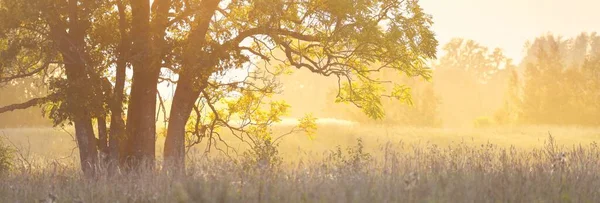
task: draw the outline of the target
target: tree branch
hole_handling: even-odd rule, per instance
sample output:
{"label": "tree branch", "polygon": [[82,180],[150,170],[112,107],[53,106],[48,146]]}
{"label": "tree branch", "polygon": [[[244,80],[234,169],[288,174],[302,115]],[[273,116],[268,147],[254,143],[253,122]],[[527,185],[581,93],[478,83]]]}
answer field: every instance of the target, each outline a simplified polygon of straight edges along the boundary
{"label": "tree branch", "polygon": [[169,27],[185,19],[186,18],[190,17],[197,13],[197,10],[193,9],[186,9],[180,14],[176,16],[170,20],[166,23],[167,27]]}
{"label": "tree branch", "polygon": [[31,100],[21,103],[16,104],[12,104],[7,106],[0,107],[0,114],[11,111],[22,109],[25,109],[34,106],[49,102],[58,100],[58,94],[54,93],[45,97],[31,99]]}
{"label": "tree branch", "polygon": [[43,64],[39,67],[30,72],[7,77],[0,77],[0,83],[2,83],[10,81],[10,80],[22,78],[31,76],[42,71],[43,70],[44,70],[52,63],[49,61]]}
{"label": "tree branch", "polygon": [[252,28],[245,31],[239,33],[239,35],[232,39],[233,40],[228,41],[223,44],[224,47],[231,46],[235,46],[242,42],[242,41],[248,37],[256,35],[274,35],[272,36],[279,35],[288,36],[299,40],[313,42],[318,42],[319,38],[315,36],[309,35],[278,28],[256,27],[257,28]]}

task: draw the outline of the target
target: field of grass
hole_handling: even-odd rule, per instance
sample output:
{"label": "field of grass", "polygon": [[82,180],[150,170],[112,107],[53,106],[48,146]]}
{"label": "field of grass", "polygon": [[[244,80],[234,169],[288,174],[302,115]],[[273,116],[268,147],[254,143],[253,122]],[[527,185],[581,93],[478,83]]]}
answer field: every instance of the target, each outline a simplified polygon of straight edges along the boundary
{"label": "field of grass", "polygon": [[[213,150],[210,156],[201,156],[202,148],[198,147],[189,157],[187,175],[180,176],[159,172],[144,171],[133,173],[120,173],[112,176],[102,175],[93,179],[83,178],[75,162],[77,151],[71,156],[74,144],[68,133],[58,129],[0,129],[0,136],[19,149],[20,156],[28,162],[17,162],[10,172],[0,178],[0,202],[34,202],[41,199],[59,202],[600,202],[600,149],[596,142],[600,140],[600,129],[592,128],[557,127],[542,126],[534,127],[472,129],[434,129],[368,126],[320,126],[316,139],[310,140],[302,134],[294,134],[287,137],[278,145],[279,156],[269,157],[269,165],[257,160],[265,157],[242,156],[241,152],[247,149],[239,142],[224,136],[241,153],[231,158],[220,156]],[[286,131],[285,126],[274,129],[276,133]],[[157,141],[160,153],[162,137]]]}

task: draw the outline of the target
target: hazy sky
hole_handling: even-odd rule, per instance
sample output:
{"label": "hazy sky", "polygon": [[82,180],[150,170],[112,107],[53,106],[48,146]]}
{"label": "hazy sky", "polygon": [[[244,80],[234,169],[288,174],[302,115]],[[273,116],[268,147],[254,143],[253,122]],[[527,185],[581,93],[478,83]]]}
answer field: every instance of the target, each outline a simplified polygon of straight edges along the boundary
{"label": "hazy sky", "polygon": [[419,0],[426,13],[431,14],[435,23],[433,28],[436,33],[441,46],[454,37],[461,37],[475,40],[485,46],[502,48],[509,57],[513,58],[516,62],[520,61],[523,55],[523,46],[527,40],[532,40],[536,37],[549,32],[567,37],[573,37],[582,32],[600,32],[600,0]]}

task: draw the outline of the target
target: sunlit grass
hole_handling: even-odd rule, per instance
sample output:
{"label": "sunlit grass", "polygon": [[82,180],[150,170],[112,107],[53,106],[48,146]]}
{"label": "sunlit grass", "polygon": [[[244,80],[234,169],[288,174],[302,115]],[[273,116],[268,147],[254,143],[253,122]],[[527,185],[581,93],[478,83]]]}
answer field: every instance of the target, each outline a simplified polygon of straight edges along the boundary
{"label": "sunlit grass", "polygon": [[[68,129],[2,129],[0,133],[6,143],[20,151],[11,171],[0,181],[0,196],[3,202],[31,202],[56,198],[58,202],[293,202],[493,202],[597,202],[600,198],[600,148],[594,143],[600,139],[600,128],[586,128],[544,126],[530,127],[468,129],[445,129],[347,125],[320,125],[314,141],[300,133],[286,136],[277,148],[284,163],[265,167],[243,153],[250,148],[227,134],[222,138],[238,151],[237,155],[230,149],[227,158],[214,149],[205,157],[203,145],[195,146],[188,156],[188,174],[184,176],[175,176],[159,172],[126,173],[121,172],[114,176],[102,175],[94,179],[83,179],[77,163],[77,154]],[[288,131],[290,127],[278,126],[273,129],[275,135]],[[163,138],[157,140],[157,154],[160,161]],[[363,140],[358,148],[357,139]]]}
{"label": "sunlit grass", "polygon": [[[378,146],[385,143],[434,144],[441,146],[445,146],[462,143],[475,146],[490,143],[503,147],[509,147],[513,146],[519,149],[529,149],[542,146],[545,139],[551,134],[558,143],[567,146],[576,146],[582,144],[589,144],[595,141],[600,141],[600,128],[568,127],[546,126],[522,127],[461,128],[450,129],[430,128],[398,127],[363,125],[319,124],[316,137],[312,141],[304,133],[297,133],[286,136],[279,144],[279,151],[286,161],[292,161],[306,152],[318,154],[328,151],[337,146],[345,147],[355,145],[358,138],[364,140],[366,150],[370,152],[378,152]],[[57,159],[77,155],[76,144],[69,133],[72,129],[50,128],[28,128],[24,129],[0,129],[0,137],[7,138],[16,146],[29,151],[31,156],[48,159]],[[240,153],[250,148],[248,146],[226,132],[222,132],[223,138],[234,149],[229,149],[230,155],[235,155],[234,150]],[[291,125],[282,125],[273,127],[273,135],[283,134],[291,129]],[[160,135],[157,139],[157,157],[161,159],[164,140]],[[199,153],[204,152],[206,143],[202,143],[190,150]],[[221,152],[213,148],[209,153],[215,155]],[[226,147],[222,144],[217,144],[224,151]]]}
{"label": "sunlit grass", "polygon": [[[493,132],[493,129],[465,131],[463,135],[453,130],[419,129],[389,130],[395,134],[376,136],[377,130],[366,128],[363,132],[372,132],[342,139],[345,131],[341,129],[329,129],[340,133],[297,144],[307,146],[322,143],[330,146],[314,146],[299,151],[322,150],[328,153],[313,153],[309,156],[296,156],[284,155],[295,150],[285,148],[305,138],[291,137],[279,146],[284,164],[265,164],[259,161],[260,157],[239,157],[231,159],[220,156],[202,156],[195,154],[190,156],[186,176],[176,176],[162,172],[145,171],[133,173],[118,172],[113,176],[103,175],[90,179],[82,178],[79,168],[73,163],[52,161],[36,162],[33,169],[19,163],[0,183],[0,196],[4,202],[31,202],[54,199],[58,202],[598,202],[600,198],[600,148],[596,143],[584,143],[599,135],[595,129],[566,129],[558,132],[574,132],[570,144],[580,140],[583,144],[574,146],[565,143],[569,136],[558,133],[555,139],[540,131],[542,127],[513,130],[495,130],[497,134],[489,134],[509,138],[522,138],[529,143],[521,145],[526,148],[507,147],[508,141],[500,145],[478,143],[487,141],[485,135],[473,136],[483,132]],[[390,136],[405,136],[409,142],[395,142]],[[441,137],[454,138],[434,143],[427,139],[437,140]],[[437,138],[416,137],[420,132],[422,136],[437,134]],[[364,133],[356,129],[346,129],[353,132]],[[336,144],[349,146],[337,149]],[[363,141],[359,143],[355,137],[360,137]],[[266,157],[272,160],[277,157]]]}

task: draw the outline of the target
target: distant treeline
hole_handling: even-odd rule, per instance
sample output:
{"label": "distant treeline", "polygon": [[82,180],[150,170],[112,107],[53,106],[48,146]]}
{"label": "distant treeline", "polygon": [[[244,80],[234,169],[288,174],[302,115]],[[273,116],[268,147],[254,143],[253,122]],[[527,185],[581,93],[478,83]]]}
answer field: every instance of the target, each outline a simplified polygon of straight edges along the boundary
{"label": "distant treeline", "polygon": [[584,33],[575,38],[565,39],[549,35],[538,38],[531,44],[521,66],[521,74],[513,73],[509,79],[508,97],[503,107],[496,115],[497,120],[501,123],[536,124],[600,126],[600,37],[596,33],[588,34]]}

